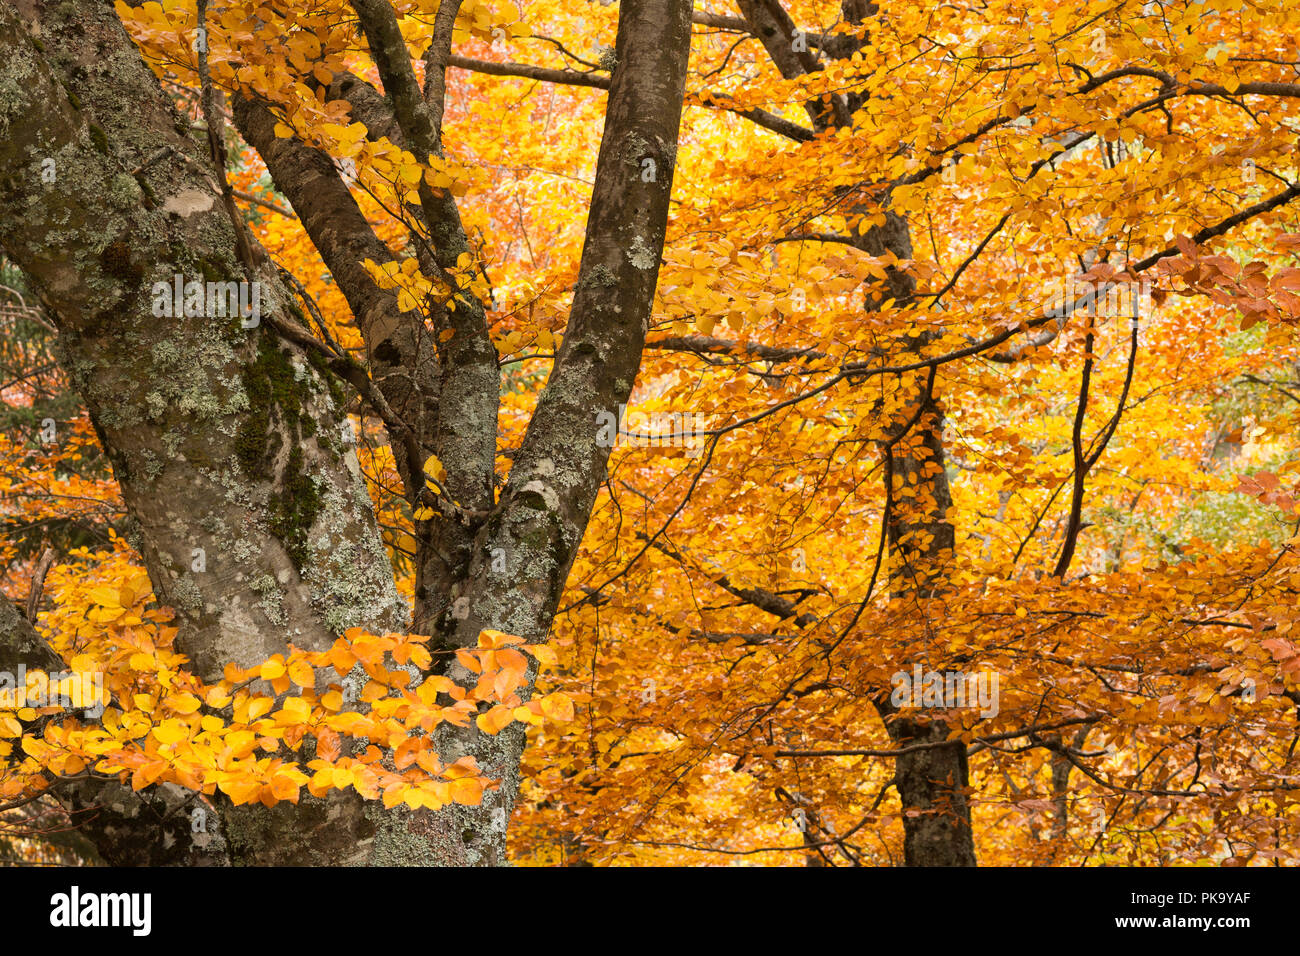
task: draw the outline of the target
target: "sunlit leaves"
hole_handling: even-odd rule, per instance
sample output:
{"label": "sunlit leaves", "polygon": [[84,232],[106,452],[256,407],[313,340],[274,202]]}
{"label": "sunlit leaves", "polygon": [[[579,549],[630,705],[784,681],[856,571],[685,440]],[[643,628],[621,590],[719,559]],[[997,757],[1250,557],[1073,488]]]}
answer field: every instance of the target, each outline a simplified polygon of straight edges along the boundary
{"label": "sunlit leaves", "polygon": [[[135,618],[159,620],[147,625],[104,624],[92,654],[84,650],[74,658],[80,667],[103,666],[109,700],[100,722],[80,720],[55,705],[41,735],[21,738],[22,761],[0,774],[0,793],[8,798],[42,786],[42,772],[124,774],[136,790],[165,781],[209,793],[219,790],[235,803],[297,801],[304,785],[317,797],[332,789],[352,788],[366,797],[437,809],[450,802],[477,804],[494,781],[480,776],[472,758],[443,764],[434,749],[433,733],[443,722],[464,726],[483,707],[493,734],[518,718],[534,724],[536,715],[515,716],[528,666],[516,637],[485,630],[478,649],[462,652],[474,663],[479,680],[468,690],[446,677],[431,675],[413,680],[405,665],[427,670],[433,661],[422,636],[350,631],[325,652],[308,653],[294,648],[254,667],[227,666],[223,681],[208,687],[184,671],[185,660],[167,650],[174,633],[148,605],[152,593],[140,587],[130,608]],[[18,738],[37,713],[15,695],[0,701],[0,738]],[[123,590],[90,585],[84,595],[97,608],[118,600]],[[573,719],[572,703],[549,700],[540,711],[556,722]],[[370,745],[358,756],[342,757],[345,738],[366,737]],[[315,758],[299,764],[298,753],[307,738],[315,741]],[[366,676],[360,693],[344,692],[358,667]],[[65,688],[77,707],[94,705]],[[67,636],[56,630],[58,648]],[[332,671],[335,681],[316,679]],[[145,641],[152,651],[134,650]]]}

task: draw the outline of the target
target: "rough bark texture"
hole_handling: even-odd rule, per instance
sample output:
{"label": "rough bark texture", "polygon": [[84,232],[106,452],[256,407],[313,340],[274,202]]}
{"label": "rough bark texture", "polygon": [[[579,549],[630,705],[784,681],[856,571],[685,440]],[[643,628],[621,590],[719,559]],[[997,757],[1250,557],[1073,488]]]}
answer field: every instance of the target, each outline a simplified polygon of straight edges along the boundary
{"label": "rough bark texture", "polygon": [[[226,661],[251,665],[294,644],[320,650],[347,626],[400,627],[407,615],[394,586],[353,450],[348,446],[329,384],[299,348],[276,337],[267,318],[295,318],[294,298],[269,268],[249,275],[235,258],[235,232],[205,159],[107,3],[0,5],[0,164],[5,169],[0,244],[29,277],[59,326],[62,363],[82,396],[114,468],[156,593],[179,612],[178,645],[204,679],[216,679]],[[157,316],[152,287],[178,275],[188,282],[259,282],[262,322],[246,330],[239,316]],[[304,826],[277,835],[289,854],[320,840]],[[57,183],[45,185],[36,171],[47,157],[55,161]],[[260,811],[224,807],[227,824]],[[131,174],[164,149],[165,158]]]}
{"label": "rough bark texture", "polygon": [[[398,310],[395,295],[377,288],[361,264],[366,258],[382,264],[395,258],[374,233],[328,155],[292,137],[275,137],[276,117],[263,105],[238,96],[233,103],[236,126],[247,142],[259,152],[279,190],[288,198],[349,305],[366,345],[366,370],[394,412],[420,437],[433,433],[438,412],[438,369],[432,338],[420,323],[412,322]],[[419,462],[412,463],[398,449],[396,462],[406,487],[419,489]]]}
{"label": "rough bark texture", "polygon": [[[457,646],[472,646],[482,628],[493,628],[534,640],[545,637],[579,545],[611,451],[598,442],[597,415],[626,401],[635,381],[652,305],[667,219],[690,36],[691,0],[625,0],[621,7],[614,71],[575,298],[564,340],[499,501],[477,531],[471,560],[459,586],[464,612],[449,639]],[[486,748],[473,732],[449,728],[440,742],[447,760],[473,752],[490,775],[504,780],[491,803],[478,808],[458,807],[433,819],[431,824],[449,840],[457,834],[484,833],[497,806],[510,811],[517,791],[524,732],[516,726],[497,736]],[[504,853],[502,840],[466,841],[466,853],[499,859]],[[654,182],[644,182],[641,173],[644,158],[654,158],[659,172]],[[504,555],[505,571],[492,571],[493,555]],[[454,663],[451,676],[468,681],[471,676]]]}
{"label": "rough bark texture", "polygon": [[[473,296],[459,295],[453,310],[434,300],[427,304],[432,331],[438,338],[440,414],[431,433],[421,437],[447,468],[446,488],[468,510],[482,514],[492,509],[499,384],[497,357],[489,335],[483,305]],[[377,103],[361,81],[348,83],[349,101],[364,104],[360,114],[373,125],[371,135],[401,133],[397,141],[418,156],[441,155],[441,100],[430,102],[443,85],[427,76],[425,88],[419,84],[393,9],[387,0],[356,0],[353,4],[385,90],[383,101]],[[435,650],[454,647],[455,621],[464,618],[464,572],[474,548],[474,529],[465,522],[442,514],[417,528],[415,629],[436,634]],[[420,224],[429,242],[418,242],[422,269],[430,274],[454,270],[459,256],[470,249],[455,198],[447,191],[433,189],[423,182],[418,186],[419,207],[407,210]],[[434,36],[426,60],[428,71],[443,69],[434,59],[451,43],[450,24],[459,5],[445,4],[436,17]],[[381,119],[390,112],[397,128]]]}
{"label": "rough bark texture", "polygon": [[[952,506],[942,459],[942,416],[928,397],[923,403],[916,451],[895,456],[894,478],[896,493],[909,486],[923,501],[909,501],[898,507],[888,529],[891,549],[899,563],[893,578],[894,593],[904,596],[915,609],[918,633],[924,634],[926,616],[934,612],[926,605],[937,592],[937,580],[951,561],[954,545],[954,528],[943,516]],[[958,742],[904,753],[896,758],[895,779],[904,811],[905,863],[909,866],[974,866],[976,861],[968,800],[969,776],[965,742]],[[945,721],[921,717],[899,719],[886,701],[878,706],[891,739],[901,748],[945,740],[950,729]],[[900,663],[900,669],[908,670],[913,661]]]}
{"label": "rough bark texture", "polygon": [[[909,386],[914,398],[911,410],[916,418],[910,430],[890,451],[891,508],[886,529],[893,564],[890,586],[893,593],[907,601],[916,618],[919,654],[923,655],[928,618],[938,612],[931,608],[932,599],[942,599],[943,574],[952,566],[956,531],[946,516],[953,507],[944,461],[942,412],[922,374]],[[907,866],[975,866],[976,860],[968,800],[969,772],[964,741],[907,752],[895,758],[895,780],[904,812],[904,859]],[[891,739],[900,748],[946,740],[950,728],[946,722],[923,716],[903,719],[885,699],[877,705]],[[888,247],[901,258],[911,257],[904,226],[900,238]],[[889,294],[912,292],[909,280],[892,275]],[[908,671],[916,660],[899,662],[899,669]],[[915,360],[916,352],[906,349],[905,360]]]}
{"label": "rough bark texture", "polygon": [[[904,811],[904,860],[906,866],[976,866],[976,861],[967,795],[968,771],[965,743],[959,742],[917,750],[896,758],[895,781]],[[945,740],[950,729],[945,722],[896,718],[886,707],[881,710],[891,739],[899,748]]]}
{"label": "rough bark texture", "polygon": [[[255,273],[236,256],[238,230],[222,203],[217,174],[107,4],[22,1],[0,4],[0,244],[26,273],[59,327],[62,363],[85,401],[118,480],[156,593],[179,611],[179,645],[203,678],[215,679],[226,661],[250,665],[294,645],[321,650],[348,626],[403,630],[410,613],[398,596],[354,453],[345,439],[338,387],[315,352],[276,332],[310,325],[260,249]],[[447,486],[461,507],[418,526],[416,619],[445,647],[474,646],[483,627],[545,639],[610,454],[596,442],[598,415],[625,402],[637,374],[662,251],[690,40],[691,0],[625,0],[579,284],[563,347],[499,502],[493,494],[499,372],[481,304],[463,295],[454,311],[429,303],[429,327],[371,284],[358,260],[391,258],[365,222],[329,158],[294,139],[277,140],[267,105],[235,98],[235,119],[297,211],[356,314],[367,349],[366,370],[409,454],[397,456],[410,500],[425,494],[417,460],[435,452],[447,467]],[[90,832],[106,861],[123,863],[496,864],[505,862],[505,831],[496,823],[513,805],[524,738],[520,728],[490,738],[471,730],[444,733],[438,748],[445,761],[470,753],[503,785],[478,808],[392,813],[347,793],[268,808],[217,803],[210,839],[191,840],[189,797],[165,787],[142,797],[118,785],[96,783],[73,809],[98,808]],[[374,136],[390,136],[420,155],[440,152],[441,83],[419,87],[392,8],[385,0],[357,0],[356,9],[385,89],[385,96],[355,77],[337,76],[330,89],[353,102]],[[236,317],[156,316],[151,288],[180,274],[186,281],[259,282],[263,321],[250,329]],[[469,245],[450,193],[420,188],[421,266],[451,270]],[[41,163],[55,161],[57,183],[42,183]],[[641,161],[657,162],[656,181],[642,182]],[[0,647],[20,649],[29,635],[14,631]],[[430,48],[426,64],[446,63],[448,50]],[[449,21],[434,40],[450,44]]]}

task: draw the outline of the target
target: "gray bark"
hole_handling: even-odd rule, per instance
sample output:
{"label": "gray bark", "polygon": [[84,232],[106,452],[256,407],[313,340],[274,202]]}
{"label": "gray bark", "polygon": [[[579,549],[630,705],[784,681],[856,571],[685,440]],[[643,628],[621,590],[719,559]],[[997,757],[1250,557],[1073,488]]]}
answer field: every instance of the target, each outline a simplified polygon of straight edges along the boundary
{"label": "gray bark", "polygon": [[[249,666],[287,646],[322,650],[347,626],[402,630],[407,624],[353,451],[343,438],[337,383],[298,333],[309,325],[262,251],[252,271],[235,254],[239,225],[229,219],[214,170],[107,4],[22,1],[0,4],[0,245],[26,273],[58,325],[63,364],[84,400],[115,470],[155,591],[179,612],[179,645],[202,677],[214,680],[227,660]],[[435,356],[425,332],[358,273],[356,259],[375,252],[372,233],[336,186],[327,158],[293,145],[259,144],[355,310],[367,344],[369,377],[409,448],[438,453],[463,513],[441,516],[420,529],[418,614],[447,646],[474,646],[483,627],[544,640],[610,453],[596,443],[597,415],[625,401],[637,374],[664,238],[690,36],[691,0],[625,0],[579,287],[562,350],[499,503],[492,503],[499,371],[479,304],[432,316],[455,335]],[[503,863],[506,845],[494,811],[512,807],[524,735],[516,728],[491,739],[471,730],[438,741],[444,760],[470,753],[504,785],[484,806],[431,813],[387,812],[342,793],[275,807],[218,805],[221,837],[208,855],[239,863]],[[403,136],[436,153],[440,113],[415,95],[409,57],[392,42],[393,12],[386,2],[357,3]],[[262,324],[246,330],[237,318],[156,317],[150,288],[178,274],[187,280],[261,282]],[[467,246],[453,199],[425,189],[420,200],[436,264],[448,269]],[[235,117],[253,142],[268,121],[264,106],[238,101]],[[128,832],[142,818],[133,796],[113,793],[114,826]],[[419,499],[411,457],[401,463],[409,497]],[[490,558],[498,547],[506,554],[507,572],[493,574]],[[643,183],[640,162],[656,160],[658,177]],[[55,161],[56,183],[42,182],[42,162]],[[194,550],[203,549],[207,570],[193,570]],[[136,862],[184,862],[174,854]]]}

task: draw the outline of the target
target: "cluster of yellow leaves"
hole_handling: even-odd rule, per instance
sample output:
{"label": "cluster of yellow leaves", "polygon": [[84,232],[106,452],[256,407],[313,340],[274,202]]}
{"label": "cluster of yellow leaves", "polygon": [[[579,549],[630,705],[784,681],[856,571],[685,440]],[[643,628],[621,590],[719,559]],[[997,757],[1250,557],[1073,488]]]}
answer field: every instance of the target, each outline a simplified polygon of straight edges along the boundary
{"label": "cluster of yellow leaves", "polygon": [[[505,3],[492,4],[484,0],[468,0],[458,9],[453,40],[463,41],[468,35],[491,42],[498,39],[512,39],[527,35],[527,31],[518,19],[518,13]],[[399,0],[392,5],[398,13],[410,19],[402,21],[409,38],[418,41],[422,37],[425,24],[438,10],[440,0]]]}
{"label": "cluster of yellow leaves", "polygon": [[[108,574],[125,574],[125,584],[77,588],[64,568],[56,576],[61,617],[82,600],[88,626],[79,632],[55,628],[50,641],[78,674],[102,673],[108,705],[97,722],[79,718],[58,706],[28,707],[22,693],[0,698],[0,797],[10,799],[46,789],[52,777],[84,773],[119,774],[137,790],[164,781],[209,794],[221,791],[235,803],[297,801],[304,786],[313,797],[350,787],[369,800],[435,809],[450,803],[477,804],[495,782],[481,774],[472,756],[445,763],[435,751],[433,734],[442,723],[466,727],[472,718],[483,732],[495,734],[513,721],[572,720],[573,702],[562,693],[524,702],[519,693],[528,681],[529,655],[544,665],[555,662],[552,650],[500,632],[483,631],[477,648],[457,650],[457,660],[477,678],[470,688],[429,670],[433,662],[424,636],[349,630],[326,651],[311,652],[293,648],[251,668],[228,664],[220,681],[205,684],[186,669],[187,660],[171,648],[176,634],[163,612],[147,607],[153,597],[146,576],[128,568],[121,553],[109,560]],[[91,706],[96,702],[72,693],[74,706]],[[44,675],[32,672],[30,686],[43,683]],[[301,759],[307,741],[315,756]]]}
{"label": "cluster of yellow leaves", "polygon": [[362,264],[379,288],[387,290],[396,290],[398,305],[402,311],[417,311],[425,299],[436,292],[440,296],[448,295],[448,287],[441,280],[430,279],[423,274],[416,259],[412,257],[398,261],[392,260],[379,265],[367,258]]}
{"label": "cluster of yellow leaves", "polygon": [[[57,442],[47,447],[33,448],[15,440],[10,434],[0,433],[0,496],[13,516],[34,524],[53,519],[90,518],[117,506],[118,490],[114,482],[81,475],[64,465],[95,454],[96,439],[88,418],[79,418],[71,421],[57,422]],[[25,404],[24,398],[6,397],[6,403],[16,407]]]}
{"label": "cluster of yellow leaves", "polygon": [[558,348],[562,339],[561,335],[545,328],[523,327],[498,332],[493,338],[494,345],[502,356],[516,355],[528,349],[535,349],[545,353]]}
{"label": "cluster of yellow leaves", "polygon": [[[453,293],[449,284],[441,277],[430,278],[421,271],[418,261],[412,257],[378,264],[368,258],[361,263],[380,289],[396,291],[399,309],[408,312],[419,310],[426,299],[433,295],[450,311],[456,310],[456,297],[466,292],[482,299],[487,298],[488,292],[486,284],[474,269],[474,259],[470,253],[460,253],[454,270],[443,274],[457,286]],[[450,330],[444,333],[444,339],[449,337]]]}

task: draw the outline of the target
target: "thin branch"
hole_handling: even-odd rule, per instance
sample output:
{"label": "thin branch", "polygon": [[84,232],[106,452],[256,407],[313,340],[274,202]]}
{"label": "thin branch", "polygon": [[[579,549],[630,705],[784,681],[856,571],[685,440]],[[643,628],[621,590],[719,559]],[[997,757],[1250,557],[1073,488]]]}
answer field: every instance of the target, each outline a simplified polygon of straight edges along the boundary
{"label": "thin branch", "polygon": [[26,605],[26,618],[31,624],[35,625],[46,577],[56,557],[54,550],[46,548],[33,573]]}
{"label": "thin branch", "polygon": [[608,74],[548,68],[512,62],[498,63],[452,54],[447,57],[447,66],[490,75],[524,78],[565,85],[581,86],[608,90],[612,79]]}
{"label": "thin branch", "polygon": [[280,215],[290,219],[295,218],[293,212],[271,201],[251,193],[238,190],[234,190],[233,195],[248,202],[261,206],[277,213]]}
{"label": "thin branch", "polygon": [[[777,751],[773,756],[790,758],[856,756],[875,757],[896,757],[903,754],[950,746],[955,742],[951,738],[946,740],[925,742],[894,749],[801,750]],[[1052,724],[1037,725],[997,734],[973,738],[972,745],[977,746],[994,742],[1028,736],[1038,733],[1083,724],[1092,724],[1102,720],[1101,714],[1088,717],[1068,720]]]}
{"label": "thin branch", "polygon": [[438,5],[430,43],[424,55],[425,76],[424,81],[424,98],[429,110],[435,138],[440,141],[445,108],[446,88],[446,66],[451,53],[452,38],[456,17],[462,5],[462,0],[445,0]]}

